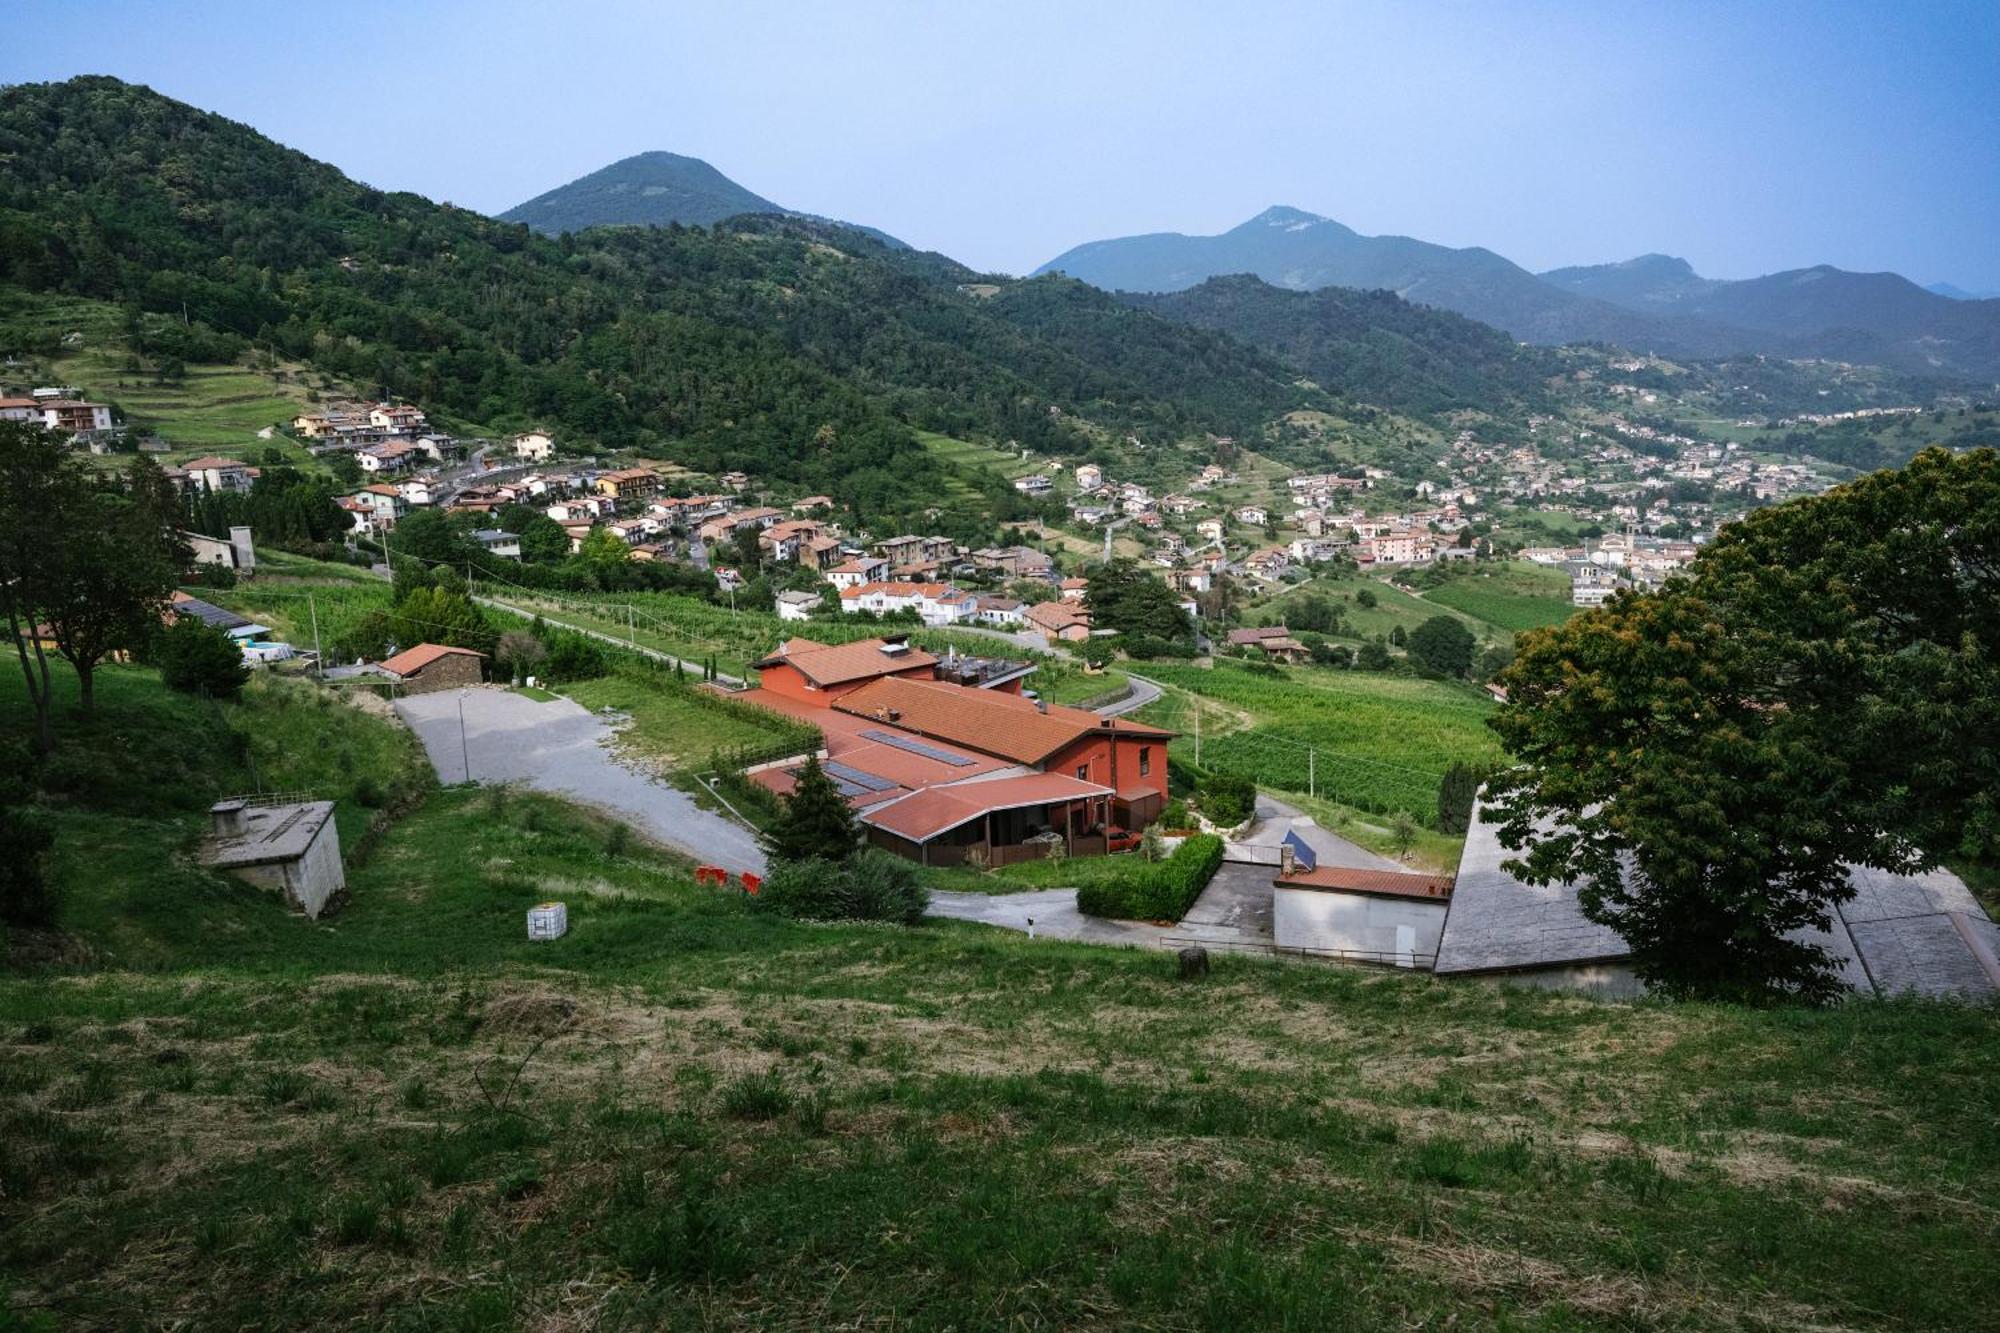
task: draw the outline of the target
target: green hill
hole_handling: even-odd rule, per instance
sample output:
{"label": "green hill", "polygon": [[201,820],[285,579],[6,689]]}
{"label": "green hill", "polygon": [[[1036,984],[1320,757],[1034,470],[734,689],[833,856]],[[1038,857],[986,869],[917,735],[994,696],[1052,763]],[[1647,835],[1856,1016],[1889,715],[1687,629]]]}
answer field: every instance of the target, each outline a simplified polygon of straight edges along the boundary
{"label": "green hill", "polygon": [[[737,468],[833,495],[886,522],[917,511],[945,479],[911,428],[1070,453],[1124,431],[1167,439],[1253,433],[1279,414],[1319,402],[1285,367],[1231,340],[1132,310],[1082,284],[1056,279],[1008,283],[987,300],[962,290],[980,276],[942,257],[892,249],[846,228],[791,218],[743,218],[726,230],[613,228],[557,239],[413,196],[372,190],[243,126],[110,78],[0,89],[0,283],[178,313],[220,345],[257,349],[469,421],[553,425],[576,437],[642,449],[711,471]],[[1013,502],[995,488],[996,518]]]}

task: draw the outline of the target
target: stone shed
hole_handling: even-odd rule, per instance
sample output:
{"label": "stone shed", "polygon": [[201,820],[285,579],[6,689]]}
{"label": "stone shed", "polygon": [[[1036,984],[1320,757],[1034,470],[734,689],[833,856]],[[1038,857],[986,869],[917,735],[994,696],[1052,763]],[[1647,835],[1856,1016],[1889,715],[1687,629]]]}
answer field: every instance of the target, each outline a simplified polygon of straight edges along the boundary
{"label": "stone shed", "polygon": [[201,853],[202,862],[258,886],[278,891],[289,904],[315,920],[335,894],[344,888],[344,871],[333,803],[297,794],[230,797],[211,806],[211,829]]}
{"label": "stone shed", "polygon": [[426,643],[409,649],[383,661],[380,666],[395,678],[404,693],[415,694],[445,689],[480,685],[483,677],[482,665],[485,655],[469,649]]}

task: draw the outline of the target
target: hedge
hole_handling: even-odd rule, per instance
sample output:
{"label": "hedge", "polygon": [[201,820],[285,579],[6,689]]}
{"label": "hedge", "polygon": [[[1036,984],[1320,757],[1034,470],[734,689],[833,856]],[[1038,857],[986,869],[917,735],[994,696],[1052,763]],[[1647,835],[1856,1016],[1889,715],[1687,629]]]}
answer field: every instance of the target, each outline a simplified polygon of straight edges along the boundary
{"label": "hedge", "polygon": [[1222,863],[1225,845],[1219,836],[1205,834],[1189,837],[1163,862],[1145,862],[1133,857],[1133,873],[1117,879],[1083,886],[1078,891],[1078,909],[1085,914],[1115,919],[1178,921],[1192,905]]}

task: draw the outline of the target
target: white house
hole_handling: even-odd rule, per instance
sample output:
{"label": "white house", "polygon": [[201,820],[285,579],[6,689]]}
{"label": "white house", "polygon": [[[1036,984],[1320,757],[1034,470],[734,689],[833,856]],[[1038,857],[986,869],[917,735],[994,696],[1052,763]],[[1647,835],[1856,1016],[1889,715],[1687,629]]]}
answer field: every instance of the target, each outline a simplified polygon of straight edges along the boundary
{"label": "white house", "polygon": [[843,592],[861,585],[886,581],[891,563],[882,557],[863,556],[839,564],[826,571],[827,580]]}
{"label": "white house", "polygon": [[512,451],[515,457],[537,463],[547,462],[553,456],[554,440],[545,432],[536,430],[521,433],[512,438]]}
{"label": "white house", "polygon": [[782,620],[794,621],[805,620],[823,604],[819,595],[803,591],[789,590],[776,593],[775,602],[777,615]]}

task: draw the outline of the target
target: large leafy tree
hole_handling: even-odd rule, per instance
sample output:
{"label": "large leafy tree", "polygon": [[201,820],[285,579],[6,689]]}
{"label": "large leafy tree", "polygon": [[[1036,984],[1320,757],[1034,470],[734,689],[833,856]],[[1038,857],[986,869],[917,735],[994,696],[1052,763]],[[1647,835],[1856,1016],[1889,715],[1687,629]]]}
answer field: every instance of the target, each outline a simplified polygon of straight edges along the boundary
{"label": "large leafy tree", "polygon": [[1471,669],[1476,645],[1472,632],[1463,622],[1452,616],[1440,615],[1425,620],[1407,638],[1409,656],[1429,672],[1455,679],[1464,677]]}
{"label": "large leafy tree", "polygon": [[37,745],[45,751],[52,747],[50,652],[68,661],[79,678],[79,704],[86,716],[94,710],[94,677],[97,666],[113,652],[145,642],[160,619],[174,583],[187,564],[188,550],[174,527],[179,505],[171,487],[151,460],[135,460],[123,482],[99,478],[60,438],[31,425],[0,424],[0,609],[4,609],[34,711]]}
{"label": "large leafy tree", "polygon": [[1811,500],[1767,508],[1723,530],[1696,566],[1695,586],[1731,628],[1773,703],[1810,728],[1826,761],[1830,796],[1914,854],[2000,853],[2000,452],[1984,448],[1959,455],[1933,448],[1899,470],[1877,472]]}
{"label": "large leafy tree", "polygon": [[1095,567],[1088,577],[1085,599],[1096,627],[1114,630],[1129,637],[1148,637],[1170,641],[1185,641],[1192,637],[1192,627],[1175,593],[1162,582],[1127,559],[1120,558]]}
{"label": "large leafy tree", "polygon": [[125,485],[94,484],[86,478],[75,485],[68,509],[55,517],[66,529],[45,551],[40,572],[29,581],[37,590],[38,607],[60,654],[76,670],[80,709],[87,716],[94,712],[95,669],[112,653],[146,643],[160,624],[173,587],[190,562],[190,550],[173,525],[179,508],[170,488],[151,459],[135,459]]}
{"label": "large leafy tree", "polygon": [[2000,752],[2000,454],[1926,452],[1903,471],[1878,473],[1823,496],[1765,511],[1726,531],[1682,580],[1522,637],[1518,659],[1504,674],[1510,699],[1493,722],[1519,765],[1493,780],[1487,798],[1518,871],[1534,882],[1578,880],[1584,913],[1623,934],[1646,981],[1666,994],[1823,998],[1838,985],[1810,935],[1851,892],[1848,862],[1897,872],[1921,869],[1957,848],[1992,849]]}
{"label": "large leafy tree", "polygon": [[44,753],[54,747],[49,654],[39,633],[38,598],[46,548],[63,530],[59,517],[77,505],[77,474],[69,464],[65,445],[58,437],[35,426],[0,422],[0,601],[33,710],[36,748]]}

